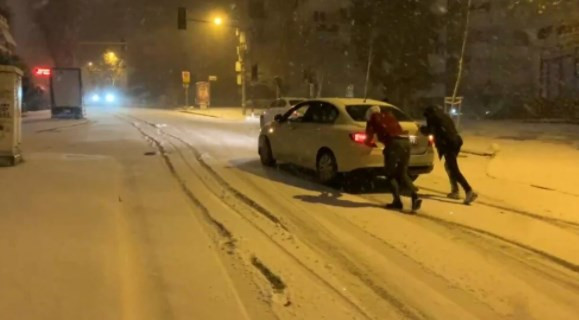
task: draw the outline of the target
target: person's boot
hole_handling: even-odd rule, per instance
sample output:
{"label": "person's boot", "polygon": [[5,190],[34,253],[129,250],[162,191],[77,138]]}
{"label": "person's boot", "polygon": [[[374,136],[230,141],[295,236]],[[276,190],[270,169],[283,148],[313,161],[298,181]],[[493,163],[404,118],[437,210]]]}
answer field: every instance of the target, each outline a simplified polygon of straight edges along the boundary
{"label": "person's boot", "polygon": [[473,202],[478,198],[478,194],[475,192],[471,190],[472,191],[467,192],[466,195],[464,202],[465,205],[469,205]]}
{"label": "person's boot", "polygon": [[460,194],[458,190],[457,191],[453,191],[448,194],[447,193],[447,198],[456,200],[460,200]]}
{"label": "person's boot", "polygon": [[413,194],[412,197],[412,208],[411,208],[413,213],[415,213],[419,210],[420,210],[422,203],[422,199],[419,198],[417,194]]}
{"label": "person's boot", "polygon": [[395,200],[391,203],[386,205],[386,209],[393,210],[401,210],[403,209],[403,205],[401,201],[399,200]]}

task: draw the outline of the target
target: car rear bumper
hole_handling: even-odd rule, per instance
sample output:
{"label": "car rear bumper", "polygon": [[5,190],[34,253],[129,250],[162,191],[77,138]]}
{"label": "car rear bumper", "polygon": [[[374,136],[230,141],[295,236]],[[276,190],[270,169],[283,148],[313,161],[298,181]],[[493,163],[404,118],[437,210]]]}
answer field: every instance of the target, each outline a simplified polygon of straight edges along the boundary
{"label": "car rear bumper", "polygon": [[[355,171],[371,171],[382,172],[384,167],[385,160],[381,148],[372,148],[370,151],[368,147],[365,147],[356,153],[352,153],[348,155],[342,155],[337,157],[338,163],[338,171],[344,173]],[[409,166],[409,173],[412,175],[416,175],[429,173],[433,170],[435,155],[433,148],[429,148],[426,153],[411,155]]]}

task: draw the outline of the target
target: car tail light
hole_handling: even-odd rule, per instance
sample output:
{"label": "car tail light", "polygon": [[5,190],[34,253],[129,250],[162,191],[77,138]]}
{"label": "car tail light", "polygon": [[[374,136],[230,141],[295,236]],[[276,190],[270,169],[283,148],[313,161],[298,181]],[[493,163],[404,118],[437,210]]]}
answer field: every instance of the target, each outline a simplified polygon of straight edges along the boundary
{"label": "car tail light", "polygon": [[433,146],[435,143],[435,139],[433,135],[429,135],[428,138],[428,142],[429,146]]}
{"label": "car tail light", "polygon": [[361,143],[365,143],[365,142],[367,139],[367,134],[363,132],[358,132],[360,133],[352,133],[351,132],[350,137],[354,142]]}
{"label": "car tail light", "polygon": [[[355,133],[351,133],[350,136],[351,140],[357,143],[361,144],[365,144],[368,137],[366,133],[364,132],[359,132]],[[376,143],[372,143],[371,147],[376,147]]]}

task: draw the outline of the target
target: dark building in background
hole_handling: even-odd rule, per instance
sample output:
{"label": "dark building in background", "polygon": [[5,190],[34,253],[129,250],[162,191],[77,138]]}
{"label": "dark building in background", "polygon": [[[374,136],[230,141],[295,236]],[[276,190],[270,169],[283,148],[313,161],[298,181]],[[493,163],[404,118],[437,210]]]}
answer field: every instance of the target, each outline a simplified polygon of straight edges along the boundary
{"label": "dark building in background", "polygon": [[[353,19],[350,12],[351,0],[297,0],[293,1],[245,0],[248,11],[248,20],[251,27],[251,50],[250,57],[252,62],[259,65],[260,79],[254,85],[271,87],[270,94],[279,82],[282,86],[282,95],[311,97],[320,96],[353,96],[360,97],[364,95],[366,64],[361,62],[357,55],[357,49],[352,42],[352,27]],[[446,62],[444,58],[444,50],[432,53],[429,60],[433,73],[437,76],[430,90],[416,93],[416,97],[426,98],[442,102],[445,94],[445,80]],[[380,99],[384,96],[383,88],[370,84],[369,96]],[[446,6],[446,0],[441,0],[441,5]],[[440,11],[439,6],[432,10]]]}
{"label": "dark building in background", "polygon": [[270,87],[270,95],[276,86],[281,86],[281,95],[300,96],[345,96],[348,92],[348,87],[353,87],[359,96],[363,86],[364,75],[357,64],[355,54],[350,45],[350,28],[351,22],[348,10],[350,0],[309,0],[287,1],[245,0],[250,28],[250,61],[259,66],[259,80],[252,85]]}
{"label": "dark building in background", "polygon": [[[525,116],[529,115],[566,117],[575,111],[571,108],[560,110],[567,103],[561,100],[579,100],[579,79],[577,70],[579,58],[579,2],[573,1],[550,2],[548,6],[542,9],[534,2],[523,1],[516,4],[512,1],[502,0],[475,0],[470,10],[471,16],[470,32],[465,63],[465,71],[461,94],[465,96],[465,110],[471,113],[497,113],[506,116]],[[454,26],[449,36],[449,79],[455,71],[456,54],[459,50],[461,23],[464,18],[464,1],[449,0],[449,17],[455,17]],[[536,100],[541,97],[548,100],[545,105],[537,105]]]}
{"label": "dark building in background", "polygon": [[10,20],[11,12],[5,0],[1,0],[0,3],[0,54],[9,56],[14,54],[16,47],[16,43],[12,34],[10,24]]}

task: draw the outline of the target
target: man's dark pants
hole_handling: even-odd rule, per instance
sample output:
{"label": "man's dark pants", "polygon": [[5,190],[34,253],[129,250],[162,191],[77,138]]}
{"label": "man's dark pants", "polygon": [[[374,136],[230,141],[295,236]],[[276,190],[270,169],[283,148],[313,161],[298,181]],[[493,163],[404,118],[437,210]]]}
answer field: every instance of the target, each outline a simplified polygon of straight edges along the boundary
{"label": "man's dark pants", "polygon": [[410,141],[406,138],[395,138],[387,145],[383,152],[385,159],[385,173],[393,194],[395,203],[401,203],[400,194],[400,188],[404,187],[411,191],[413,197],[416,197],[417,188],[414,185],[408,174],[408,168],[411,150]]}
{"label": "man's dark pants", "polygon": [[446,150],[444,154],[445,162],[445,168],[449,177],[451,185],[452,192],[459,192],[458,185],[460,184],[467,193],[473,190],[461,172],[458,165],[457,159],[461,149],[463,143],[461,137],[455,143]]}

